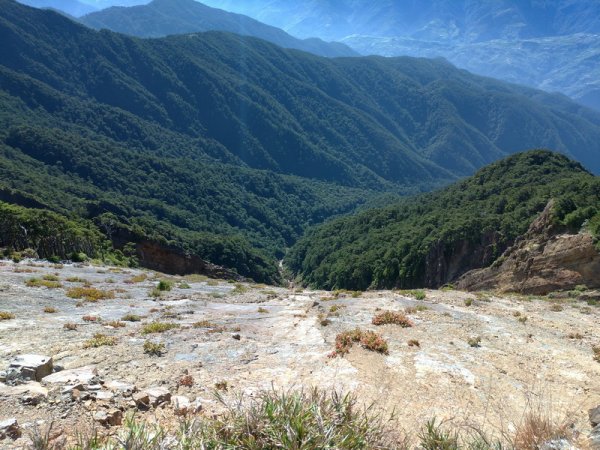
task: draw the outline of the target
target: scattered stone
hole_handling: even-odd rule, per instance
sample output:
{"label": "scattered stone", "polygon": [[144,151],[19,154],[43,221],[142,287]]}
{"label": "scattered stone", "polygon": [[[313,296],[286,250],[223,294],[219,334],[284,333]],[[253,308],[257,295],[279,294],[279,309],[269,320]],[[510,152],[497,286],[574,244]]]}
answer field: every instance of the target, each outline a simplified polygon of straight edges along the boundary
{"label": "scattered stone", "polygon": [[570,443],[567,439],[555,439],[544,443],[538,448],[541,450],[577,450],[577,448]]}
{"label": "scattered stone", "polygon": [[93,393],[93,397],[100,401],[109,401],[113,399],[114,398],[114,394],[110,391],[105,390],[101,390]]}
{"label": "scattered stone", "polygon": [[240,334],[236,333],[234,334],[232,334],[232,338],[236,340],[240,340],[241,338]]}
{"label": "scattered stone", "polygon": [[150,406],[150,399],[149,395],[145,392],[136,392],[138,393],[133,394],[132,398],[135,403],[136,406],[141,409],[148,409]]}
{"label": "scattered stone", "polygon": [[202,402],[200,398],[196,398],[192,403],[190,407],[190,411],[193,413],[199,413],[202,409]]}
{"label": "scattered stone", "polygon": [[600,449],[600,425],[597,425],[592,431],[590,435],[590,448],[593,449]]}
{"label": "scattered stone", "polygon": [[164,403],[168,403],[171,398],[171,394],[167,389],[159,387],[155,387],[144,390],[144,392],[148,395],[150,402],[151,407],[156,407]]}
{"label": "scattered stone", "polygon": [[191,410],[191,402],[187,397],[178,395],[171,398],[171,404],[173,408],[175,414],[180,416],[185,415]]}
{"label": "scattered stone", "polygon": [[87,384],[91,383],[97,375],[97,369],[93,366],[85,366],[80,368],[60,371],[42,378],[44,383],[71,384]]}
{"label": "scattered stone", "polygon": [[597,407],[590,409],[588,413],[590,422],[592,426],[593,427],[597,427],[600,423],[600,405],[597,406]]}
{"label": "scattered stone", "polygon": [[105,426],[116,426],[121,425],[123,417],[122,411],[113,407],[112,409],[108,410],[99,410],[95,412],[93,416],[94,420]]}
{"label": "scattered stone", "polygon": [[0,396],[15,396],[13,397],[21,396],[21,402],[27,405],[32,405],[34,406],[40,403],[48,397],[48,391],[46,388],[42,387],[40,383],[34,381],[14,386],[9,386],[4,384],[0,384]]}
{"label": "scattered stone", "polygon": [[21,430],[16,419],[15,418],[12,418],[0,421],[0,441],[7,438],[14,439],[18,439],[21,435]]}
{"label": "scattered stone", "polygon": [[5,383],[7,379],[7,372],[5,371],[0,371],[0,382]]}
{"label": "scattered stone", "polygon": [[53,367],[53,361],[51,357],[40,355],[26,354],[17,356],[10,364],[7,372],[6,381],[12,381],[27,380],[40,381],[46,376],[52,373]]}
{"label": "scattered stone", "polygon": [[121,393],[123,395],[129,396],[133,394],[133,393],[137,391],[137,387],[132,384],[114,380],[115,381],[110,381],[104,384],[105,388],[115,392]]}

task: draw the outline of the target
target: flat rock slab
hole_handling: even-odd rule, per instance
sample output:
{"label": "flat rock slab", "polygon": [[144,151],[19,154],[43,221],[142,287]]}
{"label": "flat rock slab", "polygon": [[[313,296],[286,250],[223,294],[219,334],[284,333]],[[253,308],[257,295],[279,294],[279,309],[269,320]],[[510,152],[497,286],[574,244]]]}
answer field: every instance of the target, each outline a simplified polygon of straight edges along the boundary
{"label": "flat rock slab", "polygon": [[65,370],[49,375],[43,378],[43,383],[58,384],[87,384],[99,374],[95,366],[85,366],[80,368]]}
{"label": "flat rock slab", "polygon": [[53,361],[51,357],[41,355],[29,354],[20,355],[10,362],[7,377],[9,379],[18,378],[26,380],[40,381],[45,377],[51,374],[53,370]]}
{"label": "flat rock slab", "polygon": [[593,428],[599,425],[600,425],[600,405],[590,410],[589,411],[589,416],[590,422]]}

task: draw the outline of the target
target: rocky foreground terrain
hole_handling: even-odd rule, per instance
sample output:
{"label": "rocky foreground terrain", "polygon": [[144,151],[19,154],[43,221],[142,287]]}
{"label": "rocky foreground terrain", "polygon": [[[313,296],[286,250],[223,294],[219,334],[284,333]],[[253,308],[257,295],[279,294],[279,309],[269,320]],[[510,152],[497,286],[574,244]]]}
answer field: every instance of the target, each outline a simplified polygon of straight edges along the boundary
{"label": "rocky foreground terrain", "polygon": [[[355,393],[360,400],[382,411],[394,412],[397,428],[414,437],[426,421],[434,417],[458,429],[483,430],[499,437],[511,435],[531,412],[567,423],[573,446],[588,449],[600,444],[600,428],[593,429],[587,412],[600,404],[600,348],[599,309],[595,293],[583,289],[541,297],[453,291],[378,291],[362,293],[313,291],[213,280],[201,276],[171,277],[150,271],[24,260],[19,263],[0,261],[0,400],[0,448],[26,448],[35,430],[47,430],[52,423],[51,438],[55,442],[72,439],[77,432],[95,428],[104,433],[115,433],[128,413],[149,422],[176,423],[182,416],[219,416],[223,407],[215,398],[216,391],[226,399],[271,389],[284,390],[317,387]],[[345,356],[334,353],[337,334],[357,328],[379,332],[388,344],[387,354],[369,351],[355,344]],[[387,310],[404,313],[412,326],[372,325],[373,316]]]}

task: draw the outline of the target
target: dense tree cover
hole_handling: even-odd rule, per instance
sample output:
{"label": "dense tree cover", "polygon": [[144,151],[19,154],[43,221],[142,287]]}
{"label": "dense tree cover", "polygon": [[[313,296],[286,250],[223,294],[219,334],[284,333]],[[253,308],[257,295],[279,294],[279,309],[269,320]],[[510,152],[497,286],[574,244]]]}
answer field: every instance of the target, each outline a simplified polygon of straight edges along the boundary
{"label": "dense tree cover", "polygon": [[130,35],[141,37],[161,37],[169,35],[209,31],[225,31],[247,36],[251,36],[263,39],[285,48],[293,48],[328,57],[345,56],[359,56],[346,45],[334,42],[330,43],[317,38],[303,39],[297,39],[280,29],[260,22],[249,17],[210,7],[194,0],[154,0],[147,4],[129,7],[113,7],[82,16],[79,21],[95,29],[106,29]]}
{"label": "dense tree cover", "polygon": [[486,233],[494,233],[495,237],[487,264],[491,264],[515,238],[525,232],[531,222],[544,208],[552,197],[556,200],[554,218],[558,224],[577,231],[587,220],[597,237],[600,221],[600,179],[587,172],[581,165],[561,155],[539,150],[515,155],[482,169],[473,176],[440,191],[403,200],[393,206],[365,211],[357,215],[335,219],[312,229],[292,248],[285,260],[288,266],[309,285],[327,288],[365,289],[369,287],[415,287],[424,286],[427,257],[434,250],[439,256],[434,263],[439,264],[440,258],[451,257],[457,243],[470,242],[478,244]]}
{"label": "dense tree cover", "polygon": [[0,2],[0,198],[29,208],[48,209],[69,218],[76,217],[92,222],[109,238],[106,219],[141,239],[152,239],[237,270],[241,274],[263,281],[277,281],[277,259],[301,236],[307,227],[348,212],[378,196],[415,193],[444,184],[508,153],[536,145],[548,145],[576,156],[593,170],[600,169],[600,116],[563,99],[469,75],[441,62],[412,59],[352,58],[328,59],[276,47],[264,41],[222,33],[212,33],[143,40],[105,31],[95,32],[50,11],[35,10],[7,0]]}

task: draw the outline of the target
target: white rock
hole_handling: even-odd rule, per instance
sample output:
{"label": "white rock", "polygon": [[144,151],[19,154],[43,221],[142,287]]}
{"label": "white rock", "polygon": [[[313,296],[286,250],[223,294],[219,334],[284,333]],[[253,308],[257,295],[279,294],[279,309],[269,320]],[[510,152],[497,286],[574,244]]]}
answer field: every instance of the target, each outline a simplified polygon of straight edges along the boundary
{"label": "white rock", "polygon": [[154,387],[144,390],[143,392],[148,395],[149,399],[151,405],[155,407],[165,402],[169,402],[171,398],[171,394],[167,389],[159,387]]}
{"label": "white rock", "polygon": [[124,394],[131,394],[137,391],[137,387],[135,385],[115,380],[109,381],[104,384],[104,387],[114,392],[118,392]]}
{"label": "white rock", "polygon": [[43,383],[78,384],[88,384],[98,373],[95,366],[85,366],[80,368],[61,371],[47,376],[42,379]]}

